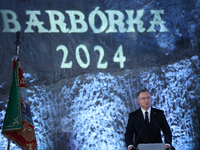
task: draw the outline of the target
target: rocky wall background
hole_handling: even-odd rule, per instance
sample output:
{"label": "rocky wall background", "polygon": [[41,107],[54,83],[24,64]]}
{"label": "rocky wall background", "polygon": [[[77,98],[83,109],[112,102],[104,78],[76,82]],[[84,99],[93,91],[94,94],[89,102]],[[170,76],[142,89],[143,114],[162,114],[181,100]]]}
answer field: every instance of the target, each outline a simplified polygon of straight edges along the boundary
{"label": "rocky wall background", "polygon": [[[6,30],[5,21],[5,10],[10,10],[14,12],[7,14],[7,20],[12,20],[13,14],[17,15],[17,20],[21,27],[20,31],[21,35],[20,40],[20,57],[22,69],[24,73],[35,129],[38,146],[39,150],[49,149],[74,150],[84,149],[85,150],[93,150],[98,149],[105,150],[125,150],[124,135],[129,113],[140,107],[136,101],[136,93],[143,88],[149,88],[153,99],[152,106],[156,108],[164,110],[172,131],[173,137],[173,145],[178,150],[197,150],[200,148],[199,141],[200,125],[199,127],[200,115],[200,89],[200,51],[199,47],[200,43],[199,36],[199,2],[195,0],[191,1],[182,0],[174,1],[119,1],[115,0],[109,1],[58,1],[50,0],[41,2],[29,0],[2,0],[0,3],[0,55],[1,63],[0,68],[1,72],[0,77],[0,130],[2,129],[4,117],[6,110],[12,76],[12,63],[10,60],[15,52],[15,45],[16,35],[12,28],[18,28],[10,21],[9,26],[10,30]],[[90,27],[84,32],[68,33],[64,33],[60,25],[56,25],[58,32],[50,32],[51,21],[45,10],[55,10],[59,11],[64,15],[67,26],[72,31],[69,15],[64,11],[69,10],[77,10],[85,15],[85,22],[89,25],[88,17],[97,7],[109,19],[109,15],[108,11],[113,10],[120,16],[124,16],[124,31],[116,24],[116,32],[107,33],[110,25],[103,32],[96,34]],[[134,25],[135,32],[128,32],[128,17],[125,10],[135,10],[134,19],[136,16],[136,10],[144,10],[142,18],[144,31],[140,31],[139,25]],[[32,26],[33,32],[25,32],[28,26],[26,22],[30,22],[30,15],[26,14],[27,10],[39,10],[40,12],[33,22],[37,20],[44,22],[43,27],[49,31],[45,33],[41,33],[38,26]],[[164,14],[160,14],[161,20],[165,21],[164,26],[169,30],[162,33],[160,23],[154,26],[155,31],[147,32],[155,15],[151,14],[151,10],[164,10]],[[69,54],[66,60],[67,63],[72,61],[72,68],[61,68],[62,58],[63,60],[64,50],[55,50],[61,45],[66,46]],[[114,55],[120,46],[122,46],[123,56],[125,56],[124,67],[120,67],[120,63],[113,62]],[[109,64],[103,70],[97,67],[101,52],[93,50],[96,45],[103,47],[104,52],[102,64]],[[80,57],[83,65],[81,66],[77,60],[76,49],[80,44],[84,45],[88,50],[80,49]],[[7,149],[7,139],[0,134],[0,149]],[[15,144],[11,143],[11,149],[19,149]],[[100,26],[99,20],[97,18],[95,23]],[[84,68],[82,67],[88,63],[88,67]],[[59,18],[55,14],[55,20]],[[88,58],[86,54],[90,54]],[[78,28],[81,28],[80,23]]]}

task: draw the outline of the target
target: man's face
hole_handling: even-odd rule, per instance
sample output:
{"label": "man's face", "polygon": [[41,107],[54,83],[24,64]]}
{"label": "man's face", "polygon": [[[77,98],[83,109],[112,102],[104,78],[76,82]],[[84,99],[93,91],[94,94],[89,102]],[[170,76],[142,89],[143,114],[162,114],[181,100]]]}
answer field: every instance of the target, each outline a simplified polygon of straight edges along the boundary
{"label": "man's face", "polygon": [[150,93],[146,91],[147,92],[141,92],[138,97],[137,101],[140,105],[142,109],[147,110],[149,109],[151,105],[151,100],[152,102]]}

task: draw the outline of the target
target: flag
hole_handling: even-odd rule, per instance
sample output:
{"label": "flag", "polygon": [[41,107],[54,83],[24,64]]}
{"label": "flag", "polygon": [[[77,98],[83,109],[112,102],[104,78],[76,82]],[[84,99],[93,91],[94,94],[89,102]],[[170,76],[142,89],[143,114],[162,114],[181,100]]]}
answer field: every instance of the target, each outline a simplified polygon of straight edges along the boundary
{"label": "flag", "polygon": [[14,60],[13,61],[13,77],[10,92],[9,101],[8,103],[3,125],[2,134],[15,143],[20,147],[23,149],[28,150],[35,150],[37,149],[37,145],[34,128],[31,113],[30,107],[29,103],[24,79],[23,74],[20,63],[19,58],[18,58]]}

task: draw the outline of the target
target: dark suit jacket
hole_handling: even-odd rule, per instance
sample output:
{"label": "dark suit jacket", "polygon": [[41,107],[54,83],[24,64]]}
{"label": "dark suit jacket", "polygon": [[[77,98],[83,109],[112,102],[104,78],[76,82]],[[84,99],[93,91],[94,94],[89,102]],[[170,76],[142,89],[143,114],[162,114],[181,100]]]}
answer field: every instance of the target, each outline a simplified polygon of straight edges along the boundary
{"label": "dark suit jacket", "polygon": [[[132,145],[136,146],[135,147],[140,143],[162,143],[161,135],[161,131],[159,130],[163,130],[162,131],[166,137],[165,138],[165,143],[171,144],[172,140],[172,134],[169,126],[166,120],[166,118],[163,111],[151,107],[151,114],[150,118],[149,131],[145,124],[144,118],[142,113],[141,108],[129,114],[129,118],[128,123],[126,129],[125,137],[125,141],[127,146]],[[135,135],[135,141],[133,144],[133,135]]]}

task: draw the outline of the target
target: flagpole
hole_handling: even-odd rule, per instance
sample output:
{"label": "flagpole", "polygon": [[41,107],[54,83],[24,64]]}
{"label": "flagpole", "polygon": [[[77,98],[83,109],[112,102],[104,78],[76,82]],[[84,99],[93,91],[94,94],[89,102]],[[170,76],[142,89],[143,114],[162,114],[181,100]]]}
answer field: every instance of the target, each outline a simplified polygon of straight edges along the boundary
{"label": "flagpole", "polygon": [[[19,53],[19,49],[20,41],[19,40],[20,36],[20,32],[18,32],[20,31],[16,32],[16,36],[17,40],[15,41],[16,47],[16,51],[15,55],[12,59],[12,60],[16,58],[17,60]],[[8,139],[8,143],[7,150],[10,150],[10,139]]]}
{"label": "flagpole", "polygon": [[7,150],[10,150],[10,139],[8,139],[8,143]]}
{"label": "flagpole", "polygon": [[20,36],[20,32],[18,31],[17,30],[16,35],[17,40],[15,41],[16,47],[16,55],[19,55],[19,49],[20,41],[19,40]]}

